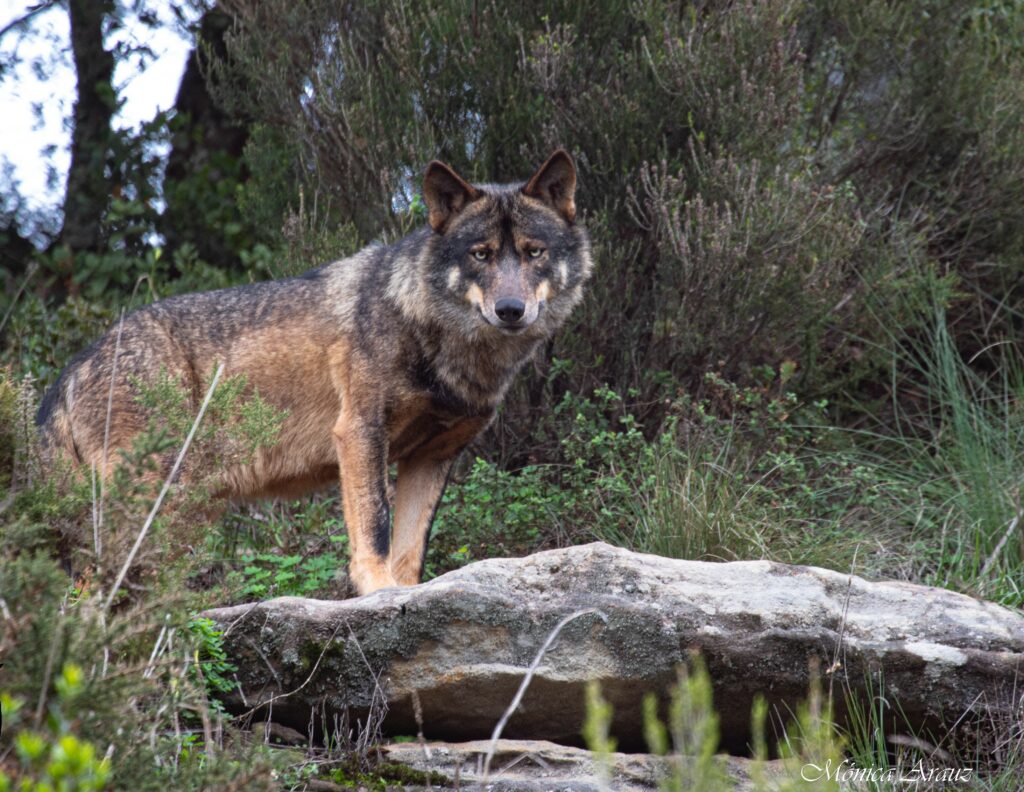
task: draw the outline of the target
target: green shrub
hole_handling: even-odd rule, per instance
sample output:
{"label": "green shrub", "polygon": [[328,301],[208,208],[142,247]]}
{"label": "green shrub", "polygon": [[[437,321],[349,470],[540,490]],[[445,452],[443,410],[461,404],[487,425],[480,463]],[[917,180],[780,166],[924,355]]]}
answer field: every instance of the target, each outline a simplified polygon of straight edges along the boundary
{"label": "green shrub", "polygon": [[666,792],[686,792],[697,789],[713,791],[728,788],[727,779],[721,760],[715,757],[719,736],[718,717],[713,710],[711,681],[705,666],[698,655],[691,657],[690,668],[681,665],[677,683],[671,691],[667,728],[658,721],[656,699],[649,693],[644,702],[644,730],[652,752],[666,756],[670,737],[673,750],[671,771],[660,788]]}
{"label": "green shrub", "polygon": [[[714,710],[712,681],[699,654],[693,653],[688,662],[679,668],[677,682],[668,693],[667,723],[661,720],[659,698],[651,692],[643,701],[644,736],[651,753],[668,759],[663,777],[659,779],[659,789],[665,792],[720,792],[734,788],[735,782],[727,774],[724,757],[717,754],[720,734],[718,717]],[[798,707],[793,720],[776,736],[784,770],[779,778],[768,778],[763,764],[769,757],[766,729],[767,703],[761,698],[756,699],[752,710],[752,748],[751,782],[757,791],[789,792],[799,790],[822,789],[838,792],[841,787],[834,772],[843,762],[844,740],[832,716],[831,707],[823,699],[820,681],[815,670],[812,674],[808,699]],[[614,741],[608,736],[613,714],[611,707],[601,696],[598,683],[591,683],[586,690],[586,713],[582,733],[588,749],[595,752],[599,766],[605,762],[605,784],[608,780],[606,758],[614,748]],[[811,781],[805,780],[809,768],[829,768]]]}
{"label": "green shrub", "polygon": [[345,558],[337,553],[326,551],[309,556],[285,555],[269,552],[243,554],[239,559],[241,565],[241,595],[248,598],[259,600],[275,596],[313,596],[324,593],[336,577],[339,570],[345,567]]}
{"label": "green shrub", "polygon": [[[153,486],[141,483],[138,472],[149,469],[151,453],[181,442],[161,432],[147,432],[114,474],[101,497],[87,473],[54,466],[40,475],[19,478],[0,514],[0,598],[4,612],[0,649],[5,665],[0,685],[5,718],[3,744],[15,747],[16,763],[3,765],[12,789],[134,788],[139,789],[215,787],[227,778],[249,778],[252,788],[270,788],[271,767],[256,748],[215,743],[208,735],[224,733],[215,695],[233,687],[232,669],[216,631],[187,615],[201,608],[208,593],[191,590],[183,584],[192,566],[204,559],[202,505],[189,498],[188,485],[171,496],[133,563],[112,608],[107,603],[114,574],[118,572],[152,502]],[[230,379],[213,414],[221,425],[201,434],[194,474],[201,479],[212,474],[198,463],[219,458],[212,449],[219,431],[236,442],[233,451],[241,458],[276,432],[274,420]],[[190,408],[171,399],[169,389],[156,386],[149,394],[166,409],[171,432],[183,425]],[[32,456],[32,433],[15,432],[13,445],[0,460],[0,470],[11,470],[15,460]],[[21,395],[15,400],[17,413],[33,414],[35,405]],[[197,744],[191,732],[218,722]]]}
{"label": "green shrub", "polygon": [[918,574],[928,583],[966,590],[1019,607],[1024,601],[1024,534],[1021,530],[1020,470],[1024,460],[1024,424],[1019,407],[1024,400],[1024,362],[1015,346],[1003,345],[1000,366],[988,375],[973,370],[954,345],[946,312],[937,307],[930,330],[920,338],[900,341],[893,371],[912,372],[907,387],[914,387],[924,398],[894,405],[895,434],[884,427],[863,432],[864,461],[894,484],[889,509],[894,518],[914,527],[915,555],[925,566]]}
{"label": "green shrub", "polygon": [[4,724],[15,733],[12,742],[18,765],[13,777],[0,768],[0,791],[17,790],[25,792],[49,792],[53,790],[65,790],[77,792],[97,792],[107,788],[112,775],[110,757],[100,757],[95,745],[82,739],[71,731],[72,726],[63,711],[74,708],[76,698],[82,694],[84,672],[76,664],[67,663],[54,683],[58,698],[43,731],[20,727],[25,716],[25,700],[4,694],[0,695]]}
{"label": "green shrub", "polygon": [[195,643],[193,662],[189,667],[193,675],[205,686],[208,693],[213,696],[214,705],[220,710],[220,702],[216,699],[216,695],[232,692],[237,686],[237,682],[228,676],[238,671],[238,667],[229,661],[224,647],[223,634],[217,628],[211,619],[196,616],[190,619],[186,626],[188,633]]}

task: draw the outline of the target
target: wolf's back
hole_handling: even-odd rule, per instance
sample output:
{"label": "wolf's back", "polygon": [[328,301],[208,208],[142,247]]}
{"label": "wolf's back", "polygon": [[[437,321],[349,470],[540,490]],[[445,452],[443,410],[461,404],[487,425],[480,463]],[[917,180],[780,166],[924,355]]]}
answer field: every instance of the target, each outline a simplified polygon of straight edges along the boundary
{"label": "wolf's back", "polygon": [[[138,383],[151,381],[162,374],[176,378],[198,408],[208,379],[219,361],[227,363],[227,374],[246,374],[250,385],[263,384],[266,395],[274,393],[274,373],[281,361],[294,360],[297,340],[333,331],[337,318],[326,310],[331,283],[348,284],[348,278],[331,275],[332,264],[293,278],[167,298],[132,312],[69,362],[55,383],[46,392],[35,418],[45,454],[63,453],[79,465],[114,459],[113,450],[129,448],[133,437],[145,429],[149,416],[138,402]],[[280,385],[294,389],[295,380]]]}

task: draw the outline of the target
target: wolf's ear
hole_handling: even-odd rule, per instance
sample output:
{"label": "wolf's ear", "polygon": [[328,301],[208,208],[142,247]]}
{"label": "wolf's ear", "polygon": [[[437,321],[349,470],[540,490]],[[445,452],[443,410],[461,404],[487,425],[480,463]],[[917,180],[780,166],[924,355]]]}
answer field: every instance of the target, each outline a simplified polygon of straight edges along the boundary
{"label": "wolf's ear", "polygon": [[548,159],[532,177],[522,190],[526,195],[539,199],[551,206],[557,211],[570,223],[574,222],[576,211],[574,197],[576,186],[576,170],[571,157],[564,149],[558,149]]}
{"label": "wolf's ear", "polygon": [[424,179],[423,192],[424,200],[428,210],[429,223],[435,231],[442,232],[452,217],[460,212],[467,204],[480,196],[480,192],[470,185],[449,167],[436,159],[428,165]]}

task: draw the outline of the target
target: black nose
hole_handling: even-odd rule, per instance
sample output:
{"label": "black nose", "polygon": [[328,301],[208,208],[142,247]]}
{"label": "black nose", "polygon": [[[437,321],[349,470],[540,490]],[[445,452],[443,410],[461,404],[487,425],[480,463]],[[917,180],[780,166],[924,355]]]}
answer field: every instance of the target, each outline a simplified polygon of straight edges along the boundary
{"label": "black nose", "polygon": [[516,298],[506,298],[498,299],[495,305],[495,313],[502,322],[510,324],[517,322],[524,316],[526,307],[524,302]]}

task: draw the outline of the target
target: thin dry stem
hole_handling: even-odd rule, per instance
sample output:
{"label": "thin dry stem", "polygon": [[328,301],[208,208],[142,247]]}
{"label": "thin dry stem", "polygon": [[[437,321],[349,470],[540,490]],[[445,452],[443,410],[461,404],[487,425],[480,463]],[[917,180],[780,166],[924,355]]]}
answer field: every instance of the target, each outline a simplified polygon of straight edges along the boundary
{"label": "thin dry stem", "polygon": [[1021,512],[1013,517],[999,542],[985,562],[981,571],[981,577],[985,577],[996,563],[1000,554],[1019,524],[1021,517]]}
{"label": "thin dry stem", "polygon": [[37,729],[41,726],[54,666],[64,627],[67,599],[66,593],[58,610],[58,618],[51,641],[44,669],[44,674],[36,709],[34,715],[34,724]]}
{"label": "thin dry stem", "polygon": [[175,478],[203,417],[224,369],[223,361],[218,367],[195,420],[172,468],[132,548],[121,569],[104,606],[104,611],[109,609],[134,559],[144,540],[161,505]]}
{"label": "thin dry stem", "polygon": [[[113,400],[118,362],[120,351],[124,317],[124,310],[122,306],[119,319],[110,379],[104,429],[104,435],[102,451],[102,465],[100,485],[100,498],[97,519],[97,525],[95,529],[97,537],[103,522],[104,505],[106,490],[106,483],[109,461],[109,439]],[[99,554],[97,550],[97,563],[99,563]]]}
{"label": "thin dry stem", "polygon": [[497,747],[497,743],[509,719],[518,708],[532,679],[538,668],[546,652],[557,638],[561,631],[567,624],[584,615],[593,614],[597,615],[603,622],[607,623],[607,616],[598,609],[591,608],[575,612],[562,619],[551,632],[537,653],[526,674],[515,696],[496,726],[492,735],[490,745],[484,761],[483,770],[484,784],[489,779],[490,765]]}

